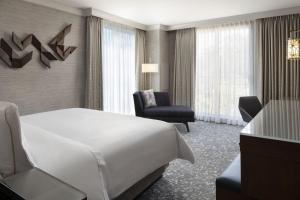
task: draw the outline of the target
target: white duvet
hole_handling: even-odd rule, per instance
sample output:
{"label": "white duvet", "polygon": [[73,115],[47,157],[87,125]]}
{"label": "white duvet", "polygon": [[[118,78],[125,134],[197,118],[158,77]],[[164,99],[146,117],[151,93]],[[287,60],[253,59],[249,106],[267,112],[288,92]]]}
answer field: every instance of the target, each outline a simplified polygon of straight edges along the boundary
{"label": "white duvet", "polygon": [[22,130],[24,147],[34,165],[87,193],[89,200],[103,200],[112,199],[116,197],[147,175],[164,165],[177,158],[185,159],[193,163],[194,159],[192,151],[180,135],[174,125],[160,121],[153,120],[92,110],[87,109],[73,108],[29,115],[21,117],[21,126]]}

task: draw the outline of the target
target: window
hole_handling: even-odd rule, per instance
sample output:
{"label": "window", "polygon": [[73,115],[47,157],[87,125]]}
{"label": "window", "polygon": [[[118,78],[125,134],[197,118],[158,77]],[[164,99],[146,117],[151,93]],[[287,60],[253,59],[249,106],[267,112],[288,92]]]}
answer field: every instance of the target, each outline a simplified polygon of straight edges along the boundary
{"label": "window", "polygon": [[253,63],[252,60],[252,38],[251,23],[239,23],[229,25],[203,29],[201,28],[197,29],[196,60],[196,88],[195,107],[196,117],[201,120],[226,123],[231,124],[243,124],[238,108],[238,101],[240,96],[250,95],[251,93]]}
{"label": "window", "polygon": [[106,21],[103,21],[102,26],[102,47],[103,91],[103,107],[104,111],[111,112],[126,114],[133,114],[134,112],[133,99],[132,94],[136,91],[135,78],[135,30],[126,26]]}

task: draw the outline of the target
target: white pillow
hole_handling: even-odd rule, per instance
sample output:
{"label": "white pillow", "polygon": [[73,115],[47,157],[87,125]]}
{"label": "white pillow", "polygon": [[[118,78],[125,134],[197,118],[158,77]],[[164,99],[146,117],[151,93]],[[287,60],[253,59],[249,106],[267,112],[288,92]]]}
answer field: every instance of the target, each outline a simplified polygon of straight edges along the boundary
{"label": "white pillow", "polygon": [[31,168],[31,165],[27,158],[26,154],[23,148],[21,140],[21,136],[19,116],[18,109],[16,105],[8,102],[0,102],[0,160],[0,176],[4,178],[13,175],[17,173]]}
{"label": "white pillow", "polygon": [[155,106],[157,106],[154,93],[153,90],[154,89],[149,89],[151,90],[146,90],[142,91],[142,94],[144,102],[144,106],[147,108]]}

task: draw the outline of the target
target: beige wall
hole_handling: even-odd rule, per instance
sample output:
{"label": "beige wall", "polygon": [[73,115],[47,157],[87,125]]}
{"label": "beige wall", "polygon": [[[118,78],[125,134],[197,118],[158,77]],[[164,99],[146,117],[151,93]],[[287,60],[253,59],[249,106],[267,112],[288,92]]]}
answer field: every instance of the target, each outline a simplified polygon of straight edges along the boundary
{"label": "beige wall", "polygon": [[[49,49],[46,45],[52,38],[68,24],[72,24],[72,28],[71,32],[67,37],[66,44],[73,45],[78,47],[74,53],[64,62],[58,61],[51,62],[52,68],[47,70],[40,62],[38,51],[31,46],[26,49],[27,52],[33,49],[33,59],[21,69],[9,69],[0,59],[0,101],[10,101],[16,103],[19,107],[21,113],[26,114],[57,109],[71,107],[78,107],[83,106],[84,100],[85,74],[85,19],[82,17],[18,0],[0,0],[0,37],[11,43],[11,33],[14,32],[22,38],[28,34],[34,33],[49,51]],[[23,53],[16,51],[21,55]]]}

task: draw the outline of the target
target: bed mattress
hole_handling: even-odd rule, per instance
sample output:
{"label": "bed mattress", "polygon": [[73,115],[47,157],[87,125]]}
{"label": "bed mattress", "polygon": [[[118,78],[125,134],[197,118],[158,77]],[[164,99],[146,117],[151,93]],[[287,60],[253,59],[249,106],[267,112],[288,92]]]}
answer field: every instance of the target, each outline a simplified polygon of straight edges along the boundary
{"label": "bed mattress", "polygon": [[59,110],[34,114],[21,117],[21,122],[22,132],[24,139],[24,146],[29,157],[34,165],[67,182],[87,193],[89,199],[93,200],[106,199],[111,199],[116,197],[140,180],[160,167],[177,158],[185,159],[193,163],[195,159],[190,148],[178,132],[174,125],[160,121],[87,109],[77,108]]}

